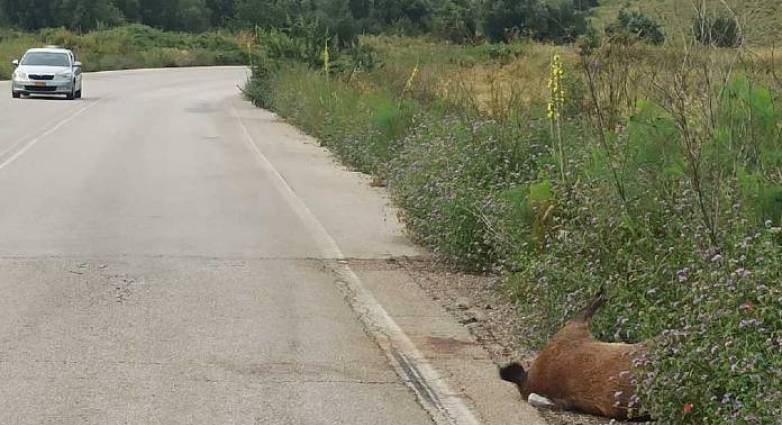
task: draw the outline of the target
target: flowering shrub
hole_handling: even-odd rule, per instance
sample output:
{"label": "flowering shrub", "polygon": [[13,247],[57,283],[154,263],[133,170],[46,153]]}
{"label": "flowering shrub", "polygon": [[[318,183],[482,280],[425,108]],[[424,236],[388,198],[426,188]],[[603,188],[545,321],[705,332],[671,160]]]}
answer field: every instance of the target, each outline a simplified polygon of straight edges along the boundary
{"label": "flowering shrub", "polygon": [[[779,423],[782,398],[782,321],[782,289],[779,284],[781,276],[778,228],[768,228],[732,242],[725,253],[701,258],[681,271],[681,282],[689,288],[680,304],[690,306],[675,328],[663,331],[661,341],[647,359],[643,359],[645,370],[641,387],[650,410],[670,422],[687,423],[705,419],[712,423],[761,424]],[[670,393],[670,389],[678,387],[681,391]]]}

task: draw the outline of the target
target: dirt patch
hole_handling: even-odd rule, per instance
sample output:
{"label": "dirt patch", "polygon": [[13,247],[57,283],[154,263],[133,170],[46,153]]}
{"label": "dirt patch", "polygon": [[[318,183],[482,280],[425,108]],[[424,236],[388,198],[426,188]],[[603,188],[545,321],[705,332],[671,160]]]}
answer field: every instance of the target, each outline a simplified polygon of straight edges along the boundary
{"label": "dirt patch", "polygon": [[433,337],[427,337],[427,345],[439,353],[456,353],[470,347],[477,346],[477,344],[471,341],[465,341],[453,338]]}

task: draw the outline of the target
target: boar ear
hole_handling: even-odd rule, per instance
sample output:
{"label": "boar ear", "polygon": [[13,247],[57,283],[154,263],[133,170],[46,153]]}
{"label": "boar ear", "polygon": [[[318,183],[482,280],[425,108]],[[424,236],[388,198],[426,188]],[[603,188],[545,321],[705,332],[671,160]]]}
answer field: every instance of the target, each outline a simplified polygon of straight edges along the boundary
{"label": "boar ear", "polygon": [[520,386],[523,385],[527,375],[522,365],[517,362],[516,363],[512,363],[501,368],[500,369],[500,375],[501,379],[509,382],[514,383]]}

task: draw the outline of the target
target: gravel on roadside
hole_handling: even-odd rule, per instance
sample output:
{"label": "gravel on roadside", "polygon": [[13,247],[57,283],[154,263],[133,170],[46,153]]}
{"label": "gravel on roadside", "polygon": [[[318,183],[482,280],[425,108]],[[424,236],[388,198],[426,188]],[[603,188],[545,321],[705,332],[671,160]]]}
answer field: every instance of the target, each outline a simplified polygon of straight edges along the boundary
{"label": "gravel on roadside", "polygon": [[[527,368],[537,354],[525,344],[528,329],[520,318],[512,301],[501,292],[501,276],[488,274],[471,274],[459,272],[446,263],[423,257],[415,258],[394,259],[418,284],[468,329],[476,339],[490,354],[493,361],[500,365],[519,359]],[[618,425],[622,422],[582,414],[542,409],[540,414],[550,425],[593,425],[613,423]]]}

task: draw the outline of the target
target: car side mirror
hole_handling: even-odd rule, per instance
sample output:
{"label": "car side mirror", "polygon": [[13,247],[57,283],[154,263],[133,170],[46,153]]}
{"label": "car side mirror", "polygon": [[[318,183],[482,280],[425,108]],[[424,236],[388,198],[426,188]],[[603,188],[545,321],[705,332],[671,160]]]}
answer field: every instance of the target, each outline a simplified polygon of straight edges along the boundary
{"label": "car side mirror", "polygon": [[17,59],[13,59],[15,60],[11,60],[13,61],[11,62],[14,67],[18,67],[19,65],[19,60]]}
{"label": "car side mirror", "polygon": [[82,68],[82,63],[78,61],[77,61],[75,62],[74,62],[73,66],[77,68]]}

